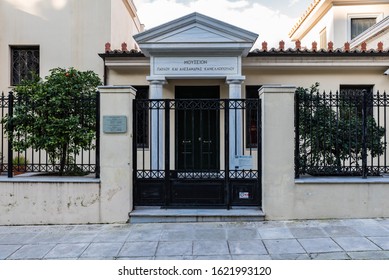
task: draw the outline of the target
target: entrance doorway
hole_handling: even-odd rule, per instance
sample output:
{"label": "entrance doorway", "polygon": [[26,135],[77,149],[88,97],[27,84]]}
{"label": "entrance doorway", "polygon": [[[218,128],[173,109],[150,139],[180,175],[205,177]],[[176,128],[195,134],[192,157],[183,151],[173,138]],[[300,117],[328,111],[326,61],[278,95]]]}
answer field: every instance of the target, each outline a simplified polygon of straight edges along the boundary
{"label": "entrance doorway", "polygon": [[220,118],[220,112],[217,106],[213,111],[207,103],[211,103],[219,99],[220,95],[218,86],[177,86],[175,89],[176,105],[176,141],[175,145],[176,149],[175,153],[176,157],[176,171],[215,171],[219,170],[219,166]]}
{"label": "entrance doorway", "polygon": [[[261,105],[259,99],[220,99],[219,86],[198,86],[192,87],[176,86],[175,99],[144,99],[134,100],[133,138],[147,141],[138,142],[134,141],[133,148],[133,154],[134,206],[153,206],[186,208],[229,208],[235,206],[260,206],[261,201],[260,172],[261,174],[260,127]],[[240,115],[241,131],[230,129],[231,120],[237,122],[236,115]],[[231,165],[229,153],[234,145],[236,150],[242,151]],[[246,139],[231,141],[238,136]],[[257,146],[252,145],[253,139],[257,140]],[[257,128],[254,136],[253,127]],[[138,137],[149,134],[149,137]],[[249,128],[250,133],[246,134]]]}

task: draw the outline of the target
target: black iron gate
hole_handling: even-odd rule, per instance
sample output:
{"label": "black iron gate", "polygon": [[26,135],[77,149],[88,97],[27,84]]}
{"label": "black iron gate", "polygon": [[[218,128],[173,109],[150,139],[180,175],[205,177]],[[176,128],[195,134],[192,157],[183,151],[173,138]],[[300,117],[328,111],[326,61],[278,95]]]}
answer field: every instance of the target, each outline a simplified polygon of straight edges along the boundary
{"label": "black iron gate", "polygon": [[186,207],[229,208],[233,206],[261,206],[261,105],[259,99],[163,99],[153,100],[134,100],[133,131],[134,142],[133,153],[134,203],[137,206]]}

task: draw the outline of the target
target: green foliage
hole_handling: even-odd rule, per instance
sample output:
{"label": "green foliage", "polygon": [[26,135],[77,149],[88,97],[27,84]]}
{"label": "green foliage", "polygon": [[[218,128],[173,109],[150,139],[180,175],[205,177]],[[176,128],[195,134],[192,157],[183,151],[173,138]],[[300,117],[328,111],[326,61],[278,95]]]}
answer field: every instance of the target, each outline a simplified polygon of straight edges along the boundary
{"label": "green foliage", "polygon": [[14,157],[12,161],[14,166],[21,165],[23,165],[28,164],[28,160],[23,156],[17,156],[19,157]]}
{"label": "green foliage", "polygon": [[[322,95],[319,94],[319,84],[315,83],[310,89],[298,88],[297,93],[299,96],[299,124],[300,144],[299,148],[300,160],[300,169],[312,175],[320,175],[320,167],[327,167],[326,176],[329,172],[333,174],[342,174],[342,164],[347,161],[347,165],[359,166],[363,151],[362,146],[363,121],[361,112],[358,109],[356,102],[362,104],[362,96],[356,99],[343,96],[338,96],[338,109],[337,111],[326,103]],[[385,128],[378,126],[373,116],[368,115],[366,119],[366,135],[367,151],[371,157],[376,157],[383,154],[385,149],[386,144],[382,139],[385,134]],[[350,173],[342,175],[354,175]]]}
{"label": "green foliage", "polygon": [[13,141],[14,150],[23,151],[29,148],[46,150],[52,163],[59,163],[61,176],[72,163],[72,159],[70,155],[77,154],[83,149],[93,148],[92,143],[95,137],[96,115],[96,89],[101,83],[99,77],[93,71],[79,71],[73,68],[66,69],[56,68],[51,70],[45,81],[36,76],[30,81],[23,81],[20,85],[15,87],[17,101],[14,106],[13,118],[7,117],[3,119],[8,135],[10,133],[8,124],[12,124],[13,129],[11,137]]}

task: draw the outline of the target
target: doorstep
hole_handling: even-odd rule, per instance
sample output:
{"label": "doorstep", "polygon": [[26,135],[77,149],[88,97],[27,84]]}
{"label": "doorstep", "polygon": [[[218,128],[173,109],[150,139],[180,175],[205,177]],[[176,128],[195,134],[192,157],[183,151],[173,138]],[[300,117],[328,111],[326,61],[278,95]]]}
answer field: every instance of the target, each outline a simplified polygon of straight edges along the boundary
{"label": "doorstep", "polygon": [[236,222],[238,221],[243,222],[264,221],[265,215],[261,209],[256,207],[250,208],[233,208],[229,210],[225,209],[162,209],[159,207],[137,207],[136,209],[129,213],[129,223],[169,223],[192,222]]}

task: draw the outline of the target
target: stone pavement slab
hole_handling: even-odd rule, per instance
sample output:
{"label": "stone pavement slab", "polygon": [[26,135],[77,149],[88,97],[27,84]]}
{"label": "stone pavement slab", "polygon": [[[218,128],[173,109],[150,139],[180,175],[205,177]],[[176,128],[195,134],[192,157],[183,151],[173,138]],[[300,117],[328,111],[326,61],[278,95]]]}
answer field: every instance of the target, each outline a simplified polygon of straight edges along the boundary
{"label": "stone pavement slab", "polygon": [[67,244],[69,243],[65,244],[58,244],[43,257],[46,259],[63,259],[74,258],[76,259],[81,256],[81,255],[89,245],[89,243],[73,243]]}
{"label": "stone pavement slab", "polygon": [[271,259],[270,255],[265,254],[263,255],[237,255],[231,254],[232,260],[271,260]]}
{"label": "stone pavement slab", "polygon": [[271,239],[267,240],[263,240],[264,243],[270,255],[279,254],[301,254],[306,253],[306,252],[296,239]]}
{"label": "stone pavement slab", "polygon": [[128,242],[124,243],[124,244],[118,255],[118,257],[151,257],[155,256],[156,251],[158,244],[158,242],[154,241],[146,241],[142,242]]}
{"label": "stone pavement slab", "polygon": [[243,228],[228,228],[226,234],[227,232],[227,239],[230,240],[247,241],[252,240],[256,240],[261,238],[257,229]]}
{"label": "stone pavement slab", "polygon": [[379,250],[381,249],[372,242],[366,238],[362,237],[336,237],[335,236],[334,241],[346,251],[372,251]]}
{"label": "stone pavement slab", "polygon": [[264,245],[261,240],[241,241],[235,241],[229,240],[231,241],[228,241],[230,251],[232,255],[264,255],[268,253]]}
{"label": "stone pavement slab", "polygon": [[289,228],[283,227],[279,227],[281,228],[264,228],[266,229],[259,228],[258,230],[260,235],[262,239],[287,239],[294,238],[294,237],[290,231]]}
{"label": "stone pavement slab", "polygon": [[349,226],[326,226],[322,228],[329,236],[334,237],[354,237],[361,236],[361,233],[360,233],[351,227]]}
{"label": "stone pavement slab", "polygon": [[43,259],[46,254],[51,250],[52,250],[55,245],[56,244],[41,244],[37,245],[25,245],[20,248],[16,251],[10,256],[9,255],[8,259],[15,260],[26,260],[39,259]]}
{"label": "stone pavement slab", "polygon": [[226,235],[227,237],[226,230],[224,229],[200,229],[198,230],[194,230],[194,238],[197,240],[226,240]]}
{"label": "stone pavement slab", "polygon": [[289,228],[290,231],[295,238],[311,238],[328,237],[328,235],[322,228],[318,227],[305,227],[307,228],[301,227],[292,227],[294,228]]}
{"label": "stone pavement slab", "polygon": [[299,253],[301,254],[295,253],[291,253],[289,254],[271,254],[270,256],[272,260],[309,260],[311,259],[309,255],[305,253]]}
{"label": "stone pavement slab", "polygon": [[13,245],[24,244],[29,244],[29,242],[35,238],[38,234],[39,233],[34,233],[28,232],[24,233],[22,230],[21,233],[8,233],[2,236],[2,237],[0,240],[0,244],[8,245],[15,244]]}
{"label": "stone pavement slab", "polygon": [[369,241],[370,239],[371,241],[382,249],[385,250],[389,250],[389,237],[369,237]]}
{"label": "stone pavement slab", "polygon": [[193,255],[204,256],[208,256],[229,255],[230,253],[228,247],[227,241],[220,241],[216,240],[214,241],[194,241],[193,248]]}
{"label": "stone pavement slab", "polygon": [[309,254],[310,258],[314,260],[349,260],[351,259],[349,255],[345,252],[329,252],[331,253],[325,252],[327,253],[313,253]]}
{"label": "stone pavement slab", "polygon": [[21,246],[22,245],[0,245],[0,260],[3,260],[10,256],[13,253],[18,250]]}
{"label": "stone pavement slab", "polygon": [[156,252],[156,256],[177,256],[192,255],[193,251],[193,245],[192,241],[179,241],[175,242],[159,242],[159,244]]}
{"label": "stone pavement slab", "polygon": [[305,250],[309,253],[320,253],[331,252],[344,251],[330,238],[310,238],[308,239],[298,239],[298,240]]}
{"label": "stone pavement slab", "polygon": [[383,226],[378,225],[368,226],[360,225],[356,225],[354,226],[350,226],[354,229],[360,233],[361,233],[361,235],[370,237],[371,236],[381,236],[381,237],[385,236],[389,237],[389,230],[387,229]]}
{"label": "stone pavement slab", "polygon": [[195,240],[194,231],[190,229],[191,230],[180,229],[182,230],[167,230],[163,232],[161,236],[161,240],[168,241],[175,241],[190,240]]}
{"label": "stone pavement slab", "polygon": [[81,257],[84,258],[93,258],[97,259],[108,258],[112,258],[116,257],[123,246],[123,243],[91,243],[82,254]]}
{"label": "stone pavement slab", "polygon": [[389,252],[387,251],[364,251],[362,252],[350,252],[348,253],[350,257],[354,260],[388,260],[389,258]]}

